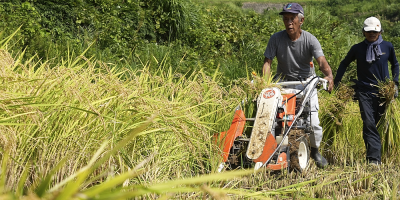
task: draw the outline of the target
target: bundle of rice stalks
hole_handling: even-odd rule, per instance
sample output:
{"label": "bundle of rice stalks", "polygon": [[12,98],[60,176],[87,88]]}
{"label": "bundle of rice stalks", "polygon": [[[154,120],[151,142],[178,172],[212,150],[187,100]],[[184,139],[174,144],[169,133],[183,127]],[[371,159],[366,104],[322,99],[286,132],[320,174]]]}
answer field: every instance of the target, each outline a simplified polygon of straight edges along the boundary
{"label": "bundle of rice stalks", "polygon": [[278,80],[274,80],[271,75],[267,76],[259,76],[254,72],[252,72],[251,75],[252,78],[243,78],[239,79],[238,84],[246,92],[248,96],[247,98],[250,99],[255,100],[263,89],[272,87],[276,87],[280,88],[280,86],[276,84]]}
{"label": "bundle of rice stalks", "polygon": [[336,93],[335,94],[339,100],[340,100],[344,103],[346,103],[352,100],[355,94],[355,92],[353,88],[349,85],[341,83],[340,83]]}
{"label": "bundle of rice stalks", "polygon": [[382,154],[383,158],[388,160],[395,159],[392,161],[398,161],[399,159],[397,155],[400,153],[400,134],[399,136],[400,128],[400,115],[399,110],[400,108],[398,99],[394,99],[395,87],[395,83],[390,80],[385,80],[387,81],[382,81],[378,83],[379,91],[380,96],[382,97],[386,105],[386,110],[380,120],[378,124],[378,129],[380,133],[382,141]]}
{"label": "bundle of rice stalks", "polygon": [[326,99],[322,99],[322,104],[324,104],[325,112],[328,122],[330,123],[334,120],[335,124],[339,126],[342,125],[342,120],[345,114],[346,107],[347,103],[351,102],[355,93],[354,89],[350,86],[346,84],[340,83],[338,88],[333,92],[333,96],[332,94],[329,99],[325,98]]}
{"label": "bundle of rice stalks", "polygon": [[[320,124],[323,128],[324,132],[324,140],[329,147],[334,153],[343,148],[343,142],[348,142],[349,138],[353,138],[354,135],[347,134],[350,132],[348,125],[352,121],[357,120],[358,115],[353,115],[354,112],[359,112],[352,108],[353,104],[353,97],[355,93],[353,88],[347,84],[340,83],[337,89],[336,89],[329,95],[324,95],[319,98],[320,102],[320,109],[319,114],[321,122]],[[330,159],[334,160],[333,155]],[[356,126],[352,126],[351,128]]]}
{"label": "bundle of rice stalks", "polygon": [[385,101],[386,105],[386,107],[394,100],[395,88],[395,84],[394,82],[390,80],[385,80],[387,81],[382,81],[378,82],[379,94]]}

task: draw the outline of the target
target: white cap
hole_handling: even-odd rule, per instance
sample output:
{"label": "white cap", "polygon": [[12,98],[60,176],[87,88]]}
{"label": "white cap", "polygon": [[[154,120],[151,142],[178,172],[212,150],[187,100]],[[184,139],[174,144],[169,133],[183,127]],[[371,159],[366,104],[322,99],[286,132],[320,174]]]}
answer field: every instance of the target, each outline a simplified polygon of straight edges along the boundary
{"label": "white cap", "polygon": [[364,26],[363,30],[366,31],[374,31],[381,32],[381,24],[379,20],[375,17],[371,17],[367,18],[364,22]]}

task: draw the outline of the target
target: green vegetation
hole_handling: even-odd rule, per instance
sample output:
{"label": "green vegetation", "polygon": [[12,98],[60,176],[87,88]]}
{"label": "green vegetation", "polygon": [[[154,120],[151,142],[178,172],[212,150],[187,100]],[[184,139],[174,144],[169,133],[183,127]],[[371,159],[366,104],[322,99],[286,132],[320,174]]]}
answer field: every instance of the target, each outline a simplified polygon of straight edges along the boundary
{"label": "green vegetation", "polygon": [[[194,2],[205,3],[230,3],[232,2],[236,3],[251,2],[269,3],[277,3],[282,4],[294,2],[292,1],[271,0],[256,0],[252,1],[242,0],[235,0],[231,1],[227,0],[193,0]],[[321,2],[325,2],[328,0],[298,0],[300,1],[295,1],[295,2],[300,3],[306,3]]]}
{"label": "green vegetation", "polygon": [[[312,164],[307,174],[258,172],[241,170],[215,174],[220,153],[213,141],[213,134],[229,129],[234,108],[246,97],[252,98],[259,86],[249,87],[250,80],[259,78],[251,75],[252,70],[260,75],[264,50],[271,35],[284,27],[276,9],[262,14],[240,8],[241,2],[169,0],[130,1],[90,0],[47,1],[43,2],[33,1],[7,0],[0,2],[0,79],[2,83],[0,94],[0,150],[0,199],[127,199],[132,198],[159,199],[227,199],[260,198],[293,199],[309,198],[342,199],[355,198],[398,199],[400,180],[398,132],[400,128],[399,99],[389,103],[385,122],[380,127],[384,144],[384,163],[379,170],[365,164],[365,150],[361,135],[362,126],[357,102],[352,101],[350,93],[345,87],[330,94],[321,91],[320,116],[324,131],[323,151],[332,165],[322,171]],[[306,21],[302,28],[314,34],[320,41],[327,59],[334,72],[352,45],[362,41],[361,24],[366,16],[376,16],[381,19],[384,30],[383,39],[393,42],[397,52],[400,45],[397,11],[400,5],[391,0],[361,1],[328,0],[324,1],[302,1],[306,14]],[[344,78],[345,82],[355,77],[353,64]]]}

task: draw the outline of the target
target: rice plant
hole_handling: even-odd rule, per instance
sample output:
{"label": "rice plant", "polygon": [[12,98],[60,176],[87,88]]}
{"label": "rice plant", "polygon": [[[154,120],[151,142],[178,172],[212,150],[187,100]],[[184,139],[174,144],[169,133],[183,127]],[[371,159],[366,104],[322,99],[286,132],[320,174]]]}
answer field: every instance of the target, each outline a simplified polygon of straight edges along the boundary
{"label": "rice plant", "polygon": [[[221,153],[211,138],[214,134],[226,129],[230,124],[234,108],[246,97],[252,94],[250,85],[263,87],[273,83],[249,76],[248,85],[235,84],[229,87],[221,87],[219,83],[220,76],[218,72],[208,77],[201,68],[190,74],[185,75],[177,73],[165,62],[166,58],[157,61],[158,71],[150,71],[150,62],[144,62],[140,70],[126,69],[82,55],[65,59],[54,68],[47,66],[48,61],[36,62],[35,58],[23,59],[24,53],[12,55],[3,49],[0,53],[0,78],[2,82],[0,97],[0,144],[1,150],[0,187],[2,199],[124,199],[134,198],[153,199],[186,199],[190,198],[239,199],[266,199],[331,198],[344,199],[357,197],[380,198],[397,198],[400,176],[397,163],[388,162],[378,171],[371,170],[362,162],[364,146],[361,140],[359,116],[354,114],[358,107],[350,100],[345,106],[343,116],[338,119],[342,127],[335,144],[324,148],[332,151],[336,162],[323,171],[312,165],[307,176],[294,173],[244,170],[215,174]],[[321,116],[325,116],[324,111],[330,96],[322,96],[321,101]]]}
{"label": "rice plant", "polygon": [[[88,163],[92,163],[92,156],[100,147],[104,140],[108,145],[102,147],[103,152],[114,152],[94,170],[83,178],[92,181],[76,184],[85,189],[108,179],[106,174],[121,174],[129,172],[144,160],[149,160],[141,167],[146,169],[144,173],[136,174],[137,178],[128,181],[127,185],[142,182],[154,182],[209,173],[212,169],[212,159],[218,152],[210,140],[211,132],[216,132],[220,125],[214,122],[222,120],[233,107],[231,96],[240,96],[240,89],[228,92],[219,86],[216,81],[217,77],[210,78],[200,71],[188,77],[177,74],[160,64],[162,69],[155,73],[150,73],[146,64],[142,70],[134,71],[119,68],[81,55],[77,59],[69,58],[54,68],[49,68],[46,62],[31,62],[21,63],[22,54],[15,60],[6,50],[1,50],[1,78],[3,82],[0,104],[2,109],[0,113],[1,146],[3,150],[3,155],[8,154],[14,161],[7,162],[6,183],[8,192],[14,190],[23,174],[27,174],[22,193],[30,192],[31,187],[39,184],[42,177],[51,173],[53,177],[47,186],[59,188],[66,185],[65,178],[67,174],[82,174],[81,170]],[[122,148],[116,148],[132,130],[138,127],[151,116],[155,116],[149,128],[139,133]],[[60,162],[64,163],[54,172],[49,171]],[[120,149],[116,153],[113,149]],[[33,170],[26,170],[27,166]]]}
{"label": "rice plant", "polygon": [[353,89],[349,85],[341,83],[330,95],[326,95],[320,98],[321,109],[320,116],[322,126],[324,129],[324,140],[328,142],[328,145],[335,146],[337,143],[337,139],[338,135],[344,134],[344,125],[346,122],[346,116],[356,113],[358,111],[349,110],[348,106],[352,103],[353,97],[355,93]]}
{"label": "rice plant", "polygon": [[397,156],[400,152],[399,144],[400,140],[400,135],[398,134],[400,130],[400,119],[399,108],[400,110],[399,100],[394,98],[395,88],[395,83],[389,79],[385,81],[380,81],[378,84],[379,89],[379,93],[383,100],[385,104],[386,109],[378,124],[378,131],[380,132],[382,143],[382,154],[385,161],[394,162],[399,162],[399,157]]}

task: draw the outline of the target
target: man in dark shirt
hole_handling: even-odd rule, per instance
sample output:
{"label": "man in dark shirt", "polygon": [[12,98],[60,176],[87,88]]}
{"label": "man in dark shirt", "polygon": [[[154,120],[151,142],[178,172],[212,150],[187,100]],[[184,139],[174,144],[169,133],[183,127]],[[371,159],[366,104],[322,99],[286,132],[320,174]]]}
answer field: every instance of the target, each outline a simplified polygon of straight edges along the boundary
{"label": "man in dark shirt", "polygon": [[334,80],[335,85],[338,85],[342,78],[348,66],[352,61],[356,60],[358,81],[356,83],[356,96],[359,101],[360,110],[363,123],[363,137],[367,152],[366,153],[366,158],[369,163],[375,165],[379,165],[381,161],[381,139],[376,126],[385,110],[385,106],[379,96],[378,85],[378,81],[384,81],[390,78],[388,64],[389,61],[391,63],[392,79],[396,84],[396,92],[398,87],[399,65],[396,58],[394,49],[391,43],[383,40],[381,35],[382,29],[380,21],[374,17],[369,17],[364,22],[363,33],[365,37],[364,41],[352,46],[346,57],[341,62]]}

